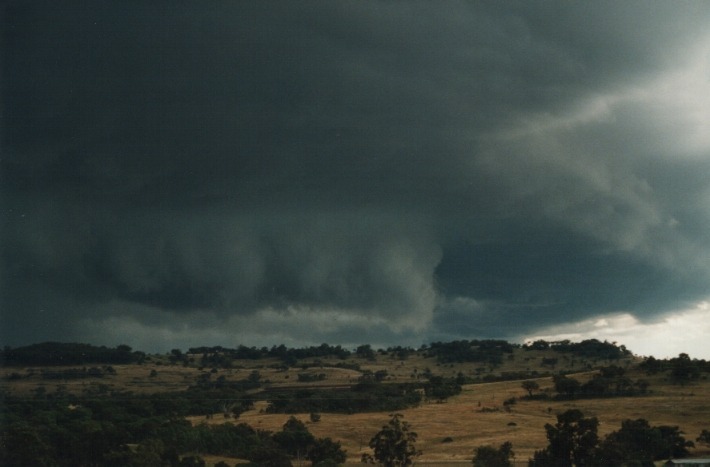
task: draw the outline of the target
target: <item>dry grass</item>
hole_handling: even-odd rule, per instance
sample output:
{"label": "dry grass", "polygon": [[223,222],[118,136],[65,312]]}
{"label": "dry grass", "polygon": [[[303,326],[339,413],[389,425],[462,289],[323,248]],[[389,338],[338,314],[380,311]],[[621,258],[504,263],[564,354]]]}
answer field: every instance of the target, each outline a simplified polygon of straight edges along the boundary
{"label": "dry grass", "polygon": [[[524,461],[536,450],[546,446],[544,424],[556,422],[556,414],[576,407],[587,415],[599,417],[601,435],[617,430],[624,419],[646,418],[652,425],[678,425],[689,440],[694,440],[703,429],[710,429],[710,382],[706,379],[684,387],[671,384],[660,377],[650,379],[652,394],[642,397],[582,400],[576,401],[517,401],[507,413],[502,402],[511,397],[520,398],[526,394],[518,381],[466,385],[461,394],[444,403],[425,403],[418,407],[401,411],[405,419],[419,435],[417,447],[423,451],[422,461],[451,460],[470,461],[476,447],[487,444],[497,446],[507,441],[512,442],[517,460]],[[0,368],[1,388],[16,394],[31,393],[40,385],[51,391],[62,385],[65,390],[79,394],[89,391],[121,389],[138,393],[146,393],[186,389],[200,374],[211,370],[167,364],[165,358],[155,358],[142,365],[114,365],[117,374],[98,379],[65,381],[41,380],[40,369]],[[433,374],[477,376],[517,371],[583,371],[589,364],[605,365],[611,362],[588,362],[581,359],[567,358],[545,351],[525,351],[517,349],[512,358],[506,359],[501,367],[494,369],[478,364],[453,364],[439,365],[435,360],[416,355],[402,361],[380,354],[374,363],[352,357],[346,362],[359,364],[362,370],[387,370],[390,382],[416,381],[428,368]],[[363,452],[368,452],[367,442],[389,419],[388,413],[373,413],[348,415],[324,413],[320,422],[310,423],[308,414],[296,414],[316,437],[329,437],[342,443],[351,461],[357,462]],[[360,372],[329,366],[343,361],[334,359],[323,359],[323,367],[278,369],[275,361],[235,361],[235,368],[217,371],[212,377],[224,376],[228,381],[244,379],[254,370],[259,371],[262,381],[269,381],[272,386],[296,385],[298,372],[325,373],[326,379],[320,384],[345,385],[355,382]],[[239,420],[258,429],[279,431],[290,415],[263,413],[266,401],[259,401],[254,409],[241,415]],[[200,417],[191,417],[193,423],[222,423],[233,420],[217,415],[210,420]],[[560,358],[555,368],[541,367],[542,358],[553,356]],[[539,378],[538,382],[543,390],[552,388],[551,378]],[[709,456],[710,449],[699,445],[692,455]],[[12,381],[6,378],[12,373],[19,373],[23,378]],[[635,359],[628,359],[616,364],[631,367]],[[630,374],[633,379],[648,378],[639,374]],[[579,373],[578,379],[588,378],[589,374]],[[299,383],[303,385],[315,385],[319,383]],[[153,369],[157,376],[150,376]]]}
{"label": "dry grass", "polygon": [[[578,408],[588,416],[597,416],[600,421],[601,436],[618,429],[624,419],[646,418],[652,425],[677,425],[687,434],[686,438],[693,440],[710,425],[710,383],[705,381],[687,387],[653,385],[655,393],[646,397],[599,399],[572,401],[518,401],[509,412],[504,411],[502,402],[506,399],[525,395],[518,382],[507,382],[467,385],[462,393],[443,404],[426,403],[416,408],[401,411],[405,419],[418,434],[418,448],[424,451],[420,461],[453,460],[470,460],[476,447],[487,444],[497,446],[507,441],[512,441],[517,460],[527,460],[536,449],[546,446],[544,424],[555,423],[557,414],[571,408]],[[367,442],[389,419],[388,413],[349,414],[323,414],[321,421],[314,423],[309,422],[309,414],[296,414],[316,437],[330,437],[341,442],[347,451],[350,460],[356,462],[362,453],[369,452]],[[243,414],[239,420],[256,428],[279,431],[290,415],[261,413],[266,403],[261,401],[253,410]],[[710,449],[700,446],[694,450],[694,456],[710,455]],[[552,383],[550,377],[538,380],[542,387],[550,387]],[[208,423],[224,423],[224,418],[215,417]],[[208,422],[201,417],[194,417],[193,423]],[[452,442],[442,442],[449,436]]]}

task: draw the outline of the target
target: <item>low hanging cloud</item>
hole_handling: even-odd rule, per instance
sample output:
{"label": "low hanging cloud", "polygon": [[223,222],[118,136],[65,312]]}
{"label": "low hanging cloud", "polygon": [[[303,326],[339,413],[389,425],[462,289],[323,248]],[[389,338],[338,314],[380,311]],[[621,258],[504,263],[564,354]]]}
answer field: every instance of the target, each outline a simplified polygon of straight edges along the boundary
{"label": "low hanging cloud", "polygon": [[710,280],[710,183],[710,115],[708,6],[705,2],[600,4],[451,2],[444,6],[421,2],[398,4],[382,2],[165,6],[159,3],[105,3],[74,10],[39,1],[4,6],[3,102],[6,109],[3,128],[2,340],[12,345],[46,339],[139,344],[151,350],[206,343],[422,343],[434,339],[489,337],[515,338],[554,326],[621,312],[647,323],[707,299]]}
{"label": "low hanging cloud", "polygon": [[706,338],[710,328],[710,308],[707,302],[701,302],[689,309],[677,310],[648,322],[643,322],[634,316],[627,313],[602,316],[574,323],[568,323],[538,330],[537,334],[525,335],[521,339],[525,341],[533,341],[541,339],[549,341],[557,341],[565,339],[576,341],[591,339],[603,340],[623,345],[633,350],[635,354],[647,356],[652,355],[658,358],[671,358],[685,352],[695,358],[706,354]]}

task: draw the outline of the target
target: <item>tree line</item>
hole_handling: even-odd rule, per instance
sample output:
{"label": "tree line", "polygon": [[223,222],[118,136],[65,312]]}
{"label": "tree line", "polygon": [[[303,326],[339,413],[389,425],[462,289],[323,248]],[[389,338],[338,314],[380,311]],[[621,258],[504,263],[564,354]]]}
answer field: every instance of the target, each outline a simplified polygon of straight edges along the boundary
{"label": "tree line", "polygon": [[4,366],[46,366],[100,364],[110,365],[115,364],[141,363],[146,357],[146,353],[138,351],[133,351],[131,347],[126,345],[120,345],[114,348],[103,346],[94,346],[89,344],[47,342],[15,348],[6,345],[0,353],[0,363]]}
{"label": "tree line", "polygon": [[[305,424],[291,417],[280,432],[257,430],[245,424],[224,423],[215,425],[201,424],[194,426],[184,418],[186,412],[194,410],[196,404],[207,399],[200,397],[192,399],[150,396],[141,397],[113,394],[103,397],[79,398],[62,392],[22,398],[6,395],[0,423],[0,465],[25,466],[171,466],[200,465],[201,454],[222,455],[250,460],[256,465],[291,466],[291,458],[309,459],[314,465],[345,462],[345,454],[339,443],[328,438],[316,438],[308,430]],[[218,401],[210,397],[211,405]],[[222,402],[241,402],[226,399]]]}
{"label": "tree line", "polygon": [[645,358],[643,362],[639,364],[639,368],[650,375],[666,372],[670,375],[672,381],[679,384],[685,384],[693,381],[699,379],[703,372],[710,373],[710,362],[703,359],[691,359],[689,355],[685,353],[681,353],[676,357],[669,359],[657,359],[652,356]]}
{"label": "tree line", "polygon": [[444,363],[454,363],[481,362],[493,365],[497,365],[501,363],[504,355],[512,353],[515,346],[503,340],[459,340],[446,343],[440,342],[431,343],[426,350],[426,356],[431,357],[436,357],[439,362]]}
{"label": "tree line", "polygon": [[267,413],[292,413],[325,412],[354,414],[352,413],[395,411],[418,406],[425,396],[428,400],[440,402],[458,394],[462,391],[461,381],[456,378],[448,378],[432,375],[426,382],[410,383],[397,383],[383,384],[376,378],[365,378],[351,387],[326,390],[322,389],[304,388],[293,390],[274,390],[269,392]]}
{"label": "tree line", "polygon": [[[506,354],[510,354],[520,345],[492,339],[488,340],[461,340],[449,342],[434,342],[416,349],[399,346],[376,350],[368,344],[364,344],[351,351],[339,345],[324,344],[300,348],[289,348],[284,345],[261,347],[240,345],[234,348],[219,346],[190,347],[187,352],[174,348],[168,355],[171,362],[187,364],[197,360],[201,366],[230,368],[234,360],[257,360],[269,358],[279,359],[286,366],[295,366],[299,360],[309,359],[332,358],[343,360],[353,356],[373,361],[377,354],[389,354],[394,358],[404,360],[413,354],[420,353],[426,357],[434,357],[441,363],[454,363],[477,362],[498,365]],[[129,345],[120,345],[114,348],[80,343],[47,342],[14,348],[6,346],[0,351],[0,364],[7,366],[41,366],[102,364],[106,365],[140,363],[149,358],[145,352],[133,351]],[[570,353],[586,358],[605,359],[617,359],[631,354],[625,347],[591,338],[576,344],[569,341],[549,342],[539,340],[521,346],[527,350],[551,350]]]}
{"label": "tree line", "polygon": [[553,380],[558,399],[591,398],[622,397],[629,397],[641,395],[646,393],[648,389],[649,383],[643,379],[634,381],[626,376],[626,369],[613,365],[607,367],[603,367],[590,379],[586,383],[581,383],[577,380],[571,377],[564,375],[554,375]]}
{"label": "tree line", "polygon": [[[167,354],[172,363],[189,363],[197,360],[202,366],[229,367],[233,360],[257,360],[271,358],[279,359],[287,366],[294,366],[299,360],[325,358],[333,358],[344,360],[352,356],[370,360],[374,359],[377,354],[389,354],[394,358],[403,360],[418,352],[428,357],[436,357],[441,363],[458,362],[499,362],[503,354],[512,352],[516,345],[500,340],[466,340],[447,343],[435,342],[429,345],[422,345],[418,350],[408,347],[397,346],[376,350],[369,344],[360,345],[353,352],[339,345],[332,346],[325,343],[318,346],[311,346],[300,348],[289,348],[283,344],[270,347],[261,347],[240,345],[234,348],[219,346],[207,346],[191,347],[185,353],[180,349],[173,349]],[[114,348],[80,343],[47,342],[14,348],[6,346],[0,351],[0,364],[7,366],[36,366],[139,363],[146,360],[146,353],[132,350],[129,345],[120,345]]]}
{"label": "tree line", "polygon": [[617,343],[602,342],[596,339],[589,339],[576,343],[567,340],[548,342],[544,340],[539,340],[523,345],[523,349],[528,350],[551,350],[562,353],[570,353],[582,358],[586,358],[606,360],[616,360],[632,354],[624,345],[617,346]]}

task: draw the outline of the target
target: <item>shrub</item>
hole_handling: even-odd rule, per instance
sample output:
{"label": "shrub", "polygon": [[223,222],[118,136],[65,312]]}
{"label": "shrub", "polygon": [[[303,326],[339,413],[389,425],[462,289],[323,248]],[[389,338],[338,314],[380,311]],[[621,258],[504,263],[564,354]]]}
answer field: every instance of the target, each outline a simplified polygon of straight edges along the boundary
{"label": "shrub", "polygon": [[473,459],[473,467],[512,467],[511,459],[514,455],[512,449],[512,445],[510,442],[506,442],[496,449],[491,446],[483,446],[476,448],[475,455]]}

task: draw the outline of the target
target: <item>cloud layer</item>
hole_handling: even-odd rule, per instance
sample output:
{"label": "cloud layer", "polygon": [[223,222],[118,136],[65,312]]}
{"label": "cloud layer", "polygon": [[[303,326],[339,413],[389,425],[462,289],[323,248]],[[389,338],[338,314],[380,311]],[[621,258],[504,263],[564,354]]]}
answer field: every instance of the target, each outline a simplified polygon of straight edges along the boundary
{"label": "cloud layer", "polygon": [[494,337],[518,338],[545,328],[623,312],[643,323],[694,306],[710,296],[710,97],[710,8],[706,3],[614,2],[592,4],[505,2],[397,3],[343,2],[230,4],[108,3],[73,9],[47,2],[9,3],[4,10],[2,164],[2,340],[12,345],[47,339],[140,344],[150,350],[197,344],[423,343],[435,339]]}

